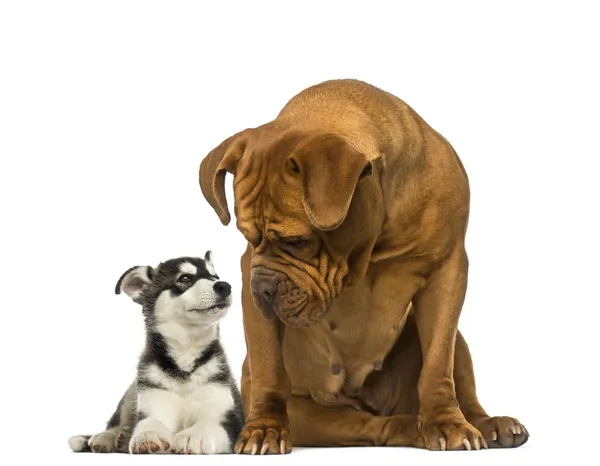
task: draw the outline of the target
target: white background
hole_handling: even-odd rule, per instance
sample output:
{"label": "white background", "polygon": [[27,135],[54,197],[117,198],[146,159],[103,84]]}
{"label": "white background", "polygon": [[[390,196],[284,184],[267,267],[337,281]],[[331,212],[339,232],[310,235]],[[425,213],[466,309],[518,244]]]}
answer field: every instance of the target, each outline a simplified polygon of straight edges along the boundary
{"label": "white background", "polygon": [[[201,461],[206,464],[276,461],[299,464],[308,461],[441,464],[527,464],[545,458],[591,459],[598,435],[598,389],[593,381],[598,365],[599,209],[598,26],[591,2],[417,2],[278,2],[39,1],[2,1],[0,11],[0,146],[2,317],[0,388],[2,455],[19,464],[36,455],[76,464],[136,461]],[[202,196],[197,182],[200,159],[230,134],[269,121],[295,93],[322,80],[347,77],[365,80],[402,98],[451,141],[466,166],[471,181],[472,211],[467,243],[471,262],[469,289],[460,324],[473,354],[480,399],[490,414],[518,417],[532,433],[529,443],[516,450],[442,453],[393,448],[299,449],[284,458],[253,459],[235,456],[188,459],[134,457],[126,455],[75,455],[67,446],[69,435],[100,431],[132,377],[144,341],[140,309],[125,297],[112,293],[118,278],[129,266],[213,251],[218,273],[234,286],[235,304],[221,330],[234,371],[238,377],[245,350],[241,320],[239,258],[246,244],[234,225],[223,227]]]}

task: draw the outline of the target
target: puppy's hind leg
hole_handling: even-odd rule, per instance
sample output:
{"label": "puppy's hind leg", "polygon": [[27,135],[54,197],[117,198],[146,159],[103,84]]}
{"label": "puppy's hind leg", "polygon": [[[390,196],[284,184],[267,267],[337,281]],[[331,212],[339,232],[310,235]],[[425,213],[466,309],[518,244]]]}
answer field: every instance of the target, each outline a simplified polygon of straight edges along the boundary
{"label": "puppy's hind leg", "polygon": [[92,435],[77,435],[70,438],[68,443],[72,451],[77,452],[86,452],[105,453],[120,452],[124,453],[128,451],[128,444],[132,430],[136,421],[136,386],[133,382],[121,398],[115,411],[107,423],[105,431]]}
{"label": "puppy's hind leg", "polygon": [[88,443],[91,436],[89,435],[76,435],[69,438],[68,442],[69,446],[73,452],[90,452],[92,451]]}
{"label": "puppy's hind leg", "polygon": [[72,451],[77,452],[111,453],[117,451],[116,440],[120,432],[118,428],[110,428],[102,432],[92,435],[78,435],[70,437],[68,442]]}

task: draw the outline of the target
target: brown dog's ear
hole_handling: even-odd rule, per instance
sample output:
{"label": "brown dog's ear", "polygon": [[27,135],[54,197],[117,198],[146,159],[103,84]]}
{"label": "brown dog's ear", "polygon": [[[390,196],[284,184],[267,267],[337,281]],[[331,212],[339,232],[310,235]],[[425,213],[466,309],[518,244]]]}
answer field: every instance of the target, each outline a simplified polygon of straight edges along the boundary
{"label": "brown dog's ear", "polygon": [[358,182],[362,178],[371,174],[373,169],[372,164],[365,156],[340,137],[333,135],[325,135],[312,138],[306,143],[300,146],[290,157],[292,171],[298,172],[301,179],[303,195],[303,205],[310,220],[318,229],[326,231],[335,229],[342,223],[346,216]]}
{"label": "brown dog's ear", "polygon": [[225,177],[227,172],[235,174],[235,167],[245,151],[246,141],[246,130],[234,135],[228,138],[215,148],[202,160],[199,171],[199,179],[201,190],[205,198],[218,215],[220,220],[223,225],[228,225],[231,218],[229,213],[225,191]]}

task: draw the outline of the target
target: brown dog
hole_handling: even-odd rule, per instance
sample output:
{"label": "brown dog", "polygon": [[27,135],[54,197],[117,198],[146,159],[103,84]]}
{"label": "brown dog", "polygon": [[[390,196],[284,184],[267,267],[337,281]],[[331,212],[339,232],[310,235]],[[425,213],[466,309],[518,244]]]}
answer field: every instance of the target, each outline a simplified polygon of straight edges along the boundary
{"label": "brown dog", "polygon": [[225,226],[230,220],[224,185],[226,173],[233,174],[237,226],[249,243],[241,262],[243,282],[242,298],[247,354],[243,367],[242,390],[246,423],[235,449],[239,453],[288,453],[294,445],[320,446],[397,445],[423,447],[434,450],[518,446],[526,442],[530,434],[515,418],[488,416],[477,400],[470,352],[457,327],[467,286],[468,264],[465,241],[469,212],[469,181],[453,147],[398,97],[356,80],[332,80],[311,87],[292,98],[272,122],[234,134],[209,153],[200,165],[200,189]]}

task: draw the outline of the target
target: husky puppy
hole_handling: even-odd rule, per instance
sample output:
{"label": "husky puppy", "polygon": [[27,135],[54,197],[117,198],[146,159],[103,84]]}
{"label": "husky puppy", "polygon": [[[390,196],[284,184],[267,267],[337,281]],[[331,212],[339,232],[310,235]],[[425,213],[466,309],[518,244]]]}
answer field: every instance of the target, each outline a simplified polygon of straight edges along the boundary
{"label": "husky puppy", "polygon": [[104,432],[93,436],[75,436],[68,439],[72,451],[151,453],[206,454],[231,453],[243,425],[243,415],[241,397],[219,338],[219,321],[226,315],[231,303],[231,285],[220,280],[213,265],[212,254],[209,250],[203,258],[183,257],[166,261],[153,268],[149,266],[137,266],[129,269],[119,278],[115,291],[119,295],[122,291],[142,307],[146,331],[146,344],[138,365],[137,377],[122,397]]}

